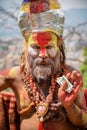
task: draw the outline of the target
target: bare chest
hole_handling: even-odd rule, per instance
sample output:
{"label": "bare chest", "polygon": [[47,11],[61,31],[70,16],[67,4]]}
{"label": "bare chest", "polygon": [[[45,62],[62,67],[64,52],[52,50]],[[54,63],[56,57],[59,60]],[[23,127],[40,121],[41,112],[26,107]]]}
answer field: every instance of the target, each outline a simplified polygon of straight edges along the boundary
{"label": "bare chest", "polygon": [[[62,122],[64,121],[58,121],[60,122],[56,121],[54,121],[50,120],[52,121],[47,121],[43,124],[44,128],[43,126],[44,130],[80,130],[74,126],[70,123],[66,121]],[[36,114],[34,114],[31,118],[22,120],[21,123],[20,129],[21,128],[20,130],[38,130],[38,129],[40,125],[39,121]]]}
{"label": "bare chest", "polygon": [[17,80],[15,81],[13,87],[14,85],[13,89],[16,99],[18,110],[21,110],[27,108],[31,102],[31,101],[27,92],[25,88],[25,87],[24,83],[20,80]]}

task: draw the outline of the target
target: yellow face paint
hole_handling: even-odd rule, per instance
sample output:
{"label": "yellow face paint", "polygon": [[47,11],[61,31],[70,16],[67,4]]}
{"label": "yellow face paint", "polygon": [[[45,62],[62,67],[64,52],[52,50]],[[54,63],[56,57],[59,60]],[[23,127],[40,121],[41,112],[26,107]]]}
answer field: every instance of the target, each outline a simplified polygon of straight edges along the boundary
{"label": "yellow face paint", "polygon": [[54,44],[55,49],[58,50],[58,38],[57,37],[54,33],[50,32],[41,32],[39,33],[34,33],[29,37],[28,42],[28,47],[30,45],[35,44],[40,47],[43,48],[50,44]]}
{"label": "yellow face paint", "polygon": [[51,33],[52,37],[52,38],[49,42],[49,44],[54,44],[55,49],[58,50],[59,49],[58,44],[58,40],[57,36],[53,33]]}

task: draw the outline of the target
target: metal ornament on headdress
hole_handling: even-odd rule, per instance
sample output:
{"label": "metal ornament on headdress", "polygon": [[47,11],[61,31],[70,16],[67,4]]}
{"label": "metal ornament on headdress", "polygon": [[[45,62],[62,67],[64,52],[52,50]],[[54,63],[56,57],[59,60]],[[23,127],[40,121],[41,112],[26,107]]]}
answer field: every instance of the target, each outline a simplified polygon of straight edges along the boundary
{"label": "metal ornament on headdress", "polygon": [[22,4],[22,6],[19,14],[18,21],[19,26],[23,35],[26,40],[32,32],[38,32],[51,31],[55,33],[60,37],[62,37],[63,33],[64,21],[64,14],[58,9],[60,9],[60,5],[57,0],[24,0]]}

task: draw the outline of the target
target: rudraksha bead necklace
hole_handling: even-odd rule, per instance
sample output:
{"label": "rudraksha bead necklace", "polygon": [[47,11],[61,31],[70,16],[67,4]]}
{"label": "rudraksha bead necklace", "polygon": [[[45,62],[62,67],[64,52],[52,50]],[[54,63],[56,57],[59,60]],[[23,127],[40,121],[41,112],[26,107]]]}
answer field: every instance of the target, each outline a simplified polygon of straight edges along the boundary
{"label": "rudraksha bead necklace", "polygon": [[[26,71],[22,71],[21,75],[22,77],[23,83],[24,81],[26,91],[27,91],[30,98],[36,107],[38,117],[39,117],[41,122],[43,122],[45,120],[50,119],[48,118],[52,117],[53,111],[56,111],[52,109],[54,109],[54,107],[51,107],[52,102],[53,103],[54,94],[55,90],[57,95],[58,91],[58,85],[56,88],[55,76],[51,76],[51,84],[48,91],[48,95],[46,96],[42,94],[41,93],[37,86],[33,80],[32,76],[28,75]],[[57,98],[56,100],[58,101],[58,97],[55,98]],[[54,105],[57,106],[57,103]],[[50,112],[49,110],[50,108]]]}

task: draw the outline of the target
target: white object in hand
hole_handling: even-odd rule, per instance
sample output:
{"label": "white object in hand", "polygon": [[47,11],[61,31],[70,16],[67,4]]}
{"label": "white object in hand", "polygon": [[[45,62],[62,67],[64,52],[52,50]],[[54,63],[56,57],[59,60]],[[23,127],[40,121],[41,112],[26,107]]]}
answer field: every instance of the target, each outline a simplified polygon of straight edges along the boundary
{"label": "white object in hand", "polygon": [[73,86],[65,76],[64,75],[58,78],[57,79],[56,81],[60,86],[63,85],[63,84],[65,80],[67,84],[67,88],[64,90],[68,93],[71,93],[73,88]]}

